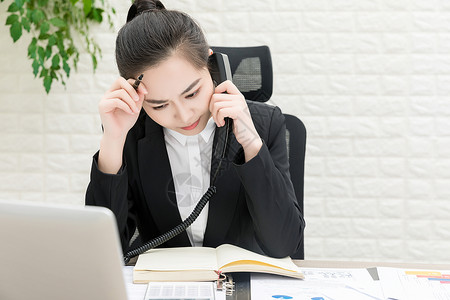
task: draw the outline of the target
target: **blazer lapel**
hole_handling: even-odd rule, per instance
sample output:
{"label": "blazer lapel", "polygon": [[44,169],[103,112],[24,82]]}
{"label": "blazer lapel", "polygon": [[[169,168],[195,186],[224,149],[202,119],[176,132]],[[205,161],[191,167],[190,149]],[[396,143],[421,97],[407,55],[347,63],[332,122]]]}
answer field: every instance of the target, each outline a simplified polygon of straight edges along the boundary
{"label": "blazer lapel", "polygon": [[[163,131],[161,126],[160,126],[148,117],[146,117],[145,128],[145,137],[138,142],[138,159],[140,167],[140,174],[141,182],[148,207],[153,218],[160,232],[165,233],[181,223],[182,221],[179,213],[169,160],[165,144]],[[167,242],[168,247],[179,246],[191,246],[190,242],[186,232],[183,232]]]}

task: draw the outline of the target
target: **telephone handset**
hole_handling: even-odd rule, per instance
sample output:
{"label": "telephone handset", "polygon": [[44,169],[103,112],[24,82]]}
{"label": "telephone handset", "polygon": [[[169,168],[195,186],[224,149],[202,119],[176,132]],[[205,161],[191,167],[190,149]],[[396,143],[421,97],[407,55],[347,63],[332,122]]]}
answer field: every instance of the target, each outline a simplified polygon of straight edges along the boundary
{"label": "telephone handset", "polygon": [[[200,200],[190,215],[181,223],[169,231],[156,238],[149,241],[143,245],[126,253],[124,260],[126,265],[130,260],[132,258],[158,246],[166,242],[186,230],[197,218],[207,203],[216,192],[215,181],[222,164],[223,159],[225,158],[228,150],[229,137],[232,131],[232,122],[230,118],[225,118],[225,126],[217,128],[217,144],[213,154],[215,158],[219,160],[218,166],[216,169],[209,188]],[[227,80],[232,80],[231,74],[231,70],[227,55],[220,53],[214,53],[209,57],[208,66],[212,79],[215,85],[217,85]],[[142,78],[138,78],[139,82]],[[219,153],[221,149],[223,153]],[[135,88],[137,90],[137,84]]]}
{"label": "telephone handset", "polygon": [[211,76],[213,81],[214,81],[215,85],[218,85],[223,82],[227,80],[232,80],[232,77],[230,64],[227,55],[222,53],[214,53],[209,56],[208,65]]}
{"label": "telephone handset", "polygon": [[[225,81],[228,80],[232,81],[231,69],[229,61],[227,55],[222,53],[213,53],[209,58],[209,68],[212,79],[215,85],[216,86]],[[229,118],[225,118],[225,125],[222,127],[216,129],[217,139],[217,144],[215,148],[214,157],[219,158],[219,164],[212,179],[211,185],[214,185],[217,176],[221,166],[222,161],[227,154],[229,139],[230,135],[232,131],[232,120]],[[218,152],[222,150],[222,154]]]}

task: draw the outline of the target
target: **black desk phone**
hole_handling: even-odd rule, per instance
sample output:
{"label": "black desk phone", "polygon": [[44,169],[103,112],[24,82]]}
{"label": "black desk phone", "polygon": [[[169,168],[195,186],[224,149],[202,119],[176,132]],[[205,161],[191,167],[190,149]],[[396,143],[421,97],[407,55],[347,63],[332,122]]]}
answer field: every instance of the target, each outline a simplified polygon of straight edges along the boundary
{"label": "black desk phone", "polygon": [[[143,245],[126,253],[124,257],[125,265],[130,261],[130,259],[158,246],[162,244],[186,230],[197,218],[207,203],[216,192],[215,181],[222,164],[223,159],[225,159],[227,153],[229,141],[229,137],[232,131],[232,122],[230,118],[225,118],[225,126],[216,128],[217,142],[213,155],[219,162],[218,166],[215,170],[210,186],[198,203],[191,214],[181,223],[169,231],[156,238],[149,241]],[[213,53],[209,58],[208,63],[208,67],[215,86],[227,80],[232,80],[230,64],[227,55],[222,53]]]}

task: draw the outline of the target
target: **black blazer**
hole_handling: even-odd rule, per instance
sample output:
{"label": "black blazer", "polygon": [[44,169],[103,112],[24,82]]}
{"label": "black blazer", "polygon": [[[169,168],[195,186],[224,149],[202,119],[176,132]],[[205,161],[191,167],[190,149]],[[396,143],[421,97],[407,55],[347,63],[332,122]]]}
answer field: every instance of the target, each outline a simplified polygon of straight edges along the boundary
{"label": "black blazer", "polygon": [[[285,135],[284,117],[279,108],[260,103],[247,101],[255,126],[264,144],[256,157],[245,164],[243,149],[232,134],[228,152],[216,181],[217,192],[210,201],[208,218],[203,245],[213,248],[225,243],[233,244],[260,253],[275,257],[289,256],[296,252],[302,243],[304,226],[304,220],[297,203],[290,178]],[[182,222],[177,205],[169,160],[166,149],[162,127],[142,112],[134,127],[129,131],[124,148],[123,166],[116,176],[99,172],[97,164],[98,152],[94,157],[91,172],[91,180],[86,193],[86,205],[96,205],[110,208],[116,215],[123,251],[127,250],[129,241],[137,226],[144,242],[161,235]],[[184,232],[162,245],[162,247],[191,246],[188,235]],[[211,177],[218,164],[218,158],[213,154],[211,165]],[[217,142],[218,131],[223,128],[216,128],[213,151]]]}

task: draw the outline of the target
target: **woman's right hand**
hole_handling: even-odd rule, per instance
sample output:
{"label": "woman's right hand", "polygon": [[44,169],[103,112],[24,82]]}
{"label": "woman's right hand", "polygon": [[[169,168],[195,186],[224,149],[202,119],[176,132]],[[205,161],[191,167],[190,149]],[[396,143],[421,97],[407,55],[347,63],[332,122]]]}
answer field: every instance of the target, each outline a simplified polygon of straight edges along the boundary
{"label": "woman's right hand", "polygon": [[130,79],[126,80],[122,77],[119,77],[112,85],[110,89],[104,94],[98,105],[102,124],[104,131],[104,138],[111,140],[124,140],[128,132],[136,122],[140,112],[144,100],[144,96],[148,93],[142,81],[137,90],[132,87],[132,85],[136,79]]}
{"label": "woman's right hand", "polygon": [[128,131],[134,126],[140,113],[144,99],[144,95],[148,93],[142,81],[136,92],[132,86],[134,79],[125,80],[122,76],[113,83],[110,89],[104,95],[99,103],[99,111],[104,131],[100,144],[98,160],[98,167],[100,171],[110,174],[116,174],[119,170],[122,164],[122,156],[123,148]]}

